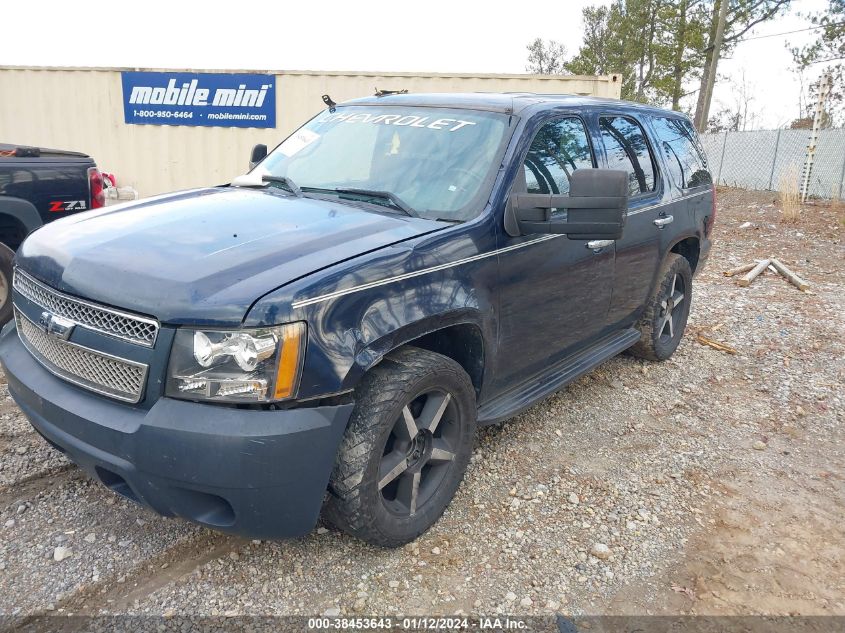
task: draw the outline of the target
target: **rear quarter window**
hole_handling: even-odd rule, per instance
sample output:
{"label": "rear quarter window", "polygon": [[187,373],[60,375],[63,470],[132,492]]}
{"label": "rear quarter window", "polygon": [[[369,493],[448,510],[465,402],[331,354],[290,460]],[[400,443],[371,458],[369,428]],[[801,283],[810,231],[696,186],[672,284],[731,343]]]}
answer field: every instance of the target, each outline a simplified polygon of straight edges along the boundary
{"label": "rear quarter window", "polygon": [[706,157],[697,135],[691,123],[687,120],[670,117],[654,117],[652,121],[657,140],[664,157],[667,169],[675,185],[683,189],[690,189],[712,184],[712,178],[708,168]]}

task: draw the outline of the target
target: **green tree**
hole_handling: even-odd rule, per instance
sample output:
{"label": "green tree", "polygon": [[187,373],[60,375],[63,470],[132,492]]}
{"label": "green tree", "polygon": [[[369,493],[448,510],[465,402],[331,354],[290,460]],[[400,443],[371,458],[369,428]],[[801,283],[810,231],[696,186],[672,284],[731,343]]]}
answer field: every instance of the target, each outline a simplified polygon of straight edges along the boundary
{"label": "green tree", "polygon": [[703,42],[703,7],[705,0],[617,0],[609,6],[586,7],[583,11],[584,41],[576,56],[566,64],[567,69],[577,74],[605,74],[620,73],[622,77],[622,98],[665,105],[670,104],[677,109],[683,94],[683,84],[697,68],[697,58]]}
{"label": "green tree", "polygon": [[[791,0],[614,0],[609,6],[591,6],[583,9],[584,35],[583,42],[576,55],[563,65],[565,70],[577,74],[621,74],[622,98],[680,108],[681,100],[690,84],[699,81],[701,86],[696,111],[696,121],[707,121],[719,59],[723,54],[731,52],[747,33],[756,26],[778,15],[787,8]],[[832,0],[841,6],[845,0]]]}

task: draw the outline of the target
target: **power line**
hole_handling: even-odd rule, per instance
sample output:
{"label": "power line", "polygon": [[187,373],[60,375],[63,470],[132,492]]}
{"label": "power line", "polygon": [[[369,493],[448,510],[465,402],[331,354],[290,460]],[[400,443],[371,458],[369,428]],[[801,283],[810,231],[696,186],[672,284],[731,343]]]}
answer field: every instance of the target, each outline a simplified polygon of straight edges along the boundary
{"label": "power line", "polygon": [[833,27],[845,25],[845,21],[834,23],[789,31],[778,33],[755,36],[740,39],[735,41],[736,43],[760,39],[770,38],[775,37],[814,30],[824,29],[829,27]]}

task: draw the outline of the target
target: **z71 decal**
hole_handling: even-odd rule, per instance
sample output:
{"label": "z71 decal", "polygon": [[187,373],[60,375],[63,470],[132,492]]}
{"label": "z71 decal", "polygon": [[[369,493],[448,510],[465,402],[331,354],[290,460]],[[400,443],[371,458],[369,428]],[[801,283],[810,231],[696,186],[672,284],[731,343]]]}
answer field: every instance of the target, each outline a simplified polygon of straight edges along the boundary
{"label": "z71 decal", "polygon": [[86,201],[82,200],[73,200],[69,201],[50,201],[49,212],[55,212],[78,211],[87,209]]}

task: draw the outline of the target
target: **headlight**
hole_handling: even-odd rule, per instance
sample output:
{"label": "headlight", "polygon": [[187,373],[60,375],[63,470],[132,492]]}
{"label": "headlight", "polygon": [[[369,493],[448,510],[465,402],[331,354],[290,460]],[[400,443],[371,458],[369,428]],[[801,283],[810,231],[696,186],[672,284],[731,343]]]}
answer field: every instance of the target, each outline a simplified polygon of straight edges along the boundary
{"label": "headlight", "polygon": [[295,395],[304,354],[306,335],[305,323],[299,322],[276,327],[236,330],[198,330],[183,328],[177,330],[169,362],[166,395],[175,398],[229,402],[269,402],[287,399]]}

